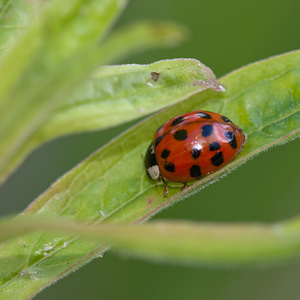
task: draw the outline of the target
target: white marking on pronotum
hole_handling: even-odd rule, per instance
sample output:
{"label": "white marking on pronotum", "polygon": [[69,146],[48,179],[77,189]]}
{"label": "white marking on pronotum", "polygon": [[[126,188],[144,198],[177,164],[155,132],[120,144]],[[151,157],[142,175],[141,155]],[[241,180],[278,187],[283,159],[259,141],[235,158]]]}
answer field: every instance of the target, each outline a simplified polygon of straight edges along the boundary
{"label": "white marking on pronotum", "polygon": [[154,165],[152,166],[147,169],[148,173],[153,180],[154,178],[154,180],[159,178],[160,174],[159,170],[158,165]]}

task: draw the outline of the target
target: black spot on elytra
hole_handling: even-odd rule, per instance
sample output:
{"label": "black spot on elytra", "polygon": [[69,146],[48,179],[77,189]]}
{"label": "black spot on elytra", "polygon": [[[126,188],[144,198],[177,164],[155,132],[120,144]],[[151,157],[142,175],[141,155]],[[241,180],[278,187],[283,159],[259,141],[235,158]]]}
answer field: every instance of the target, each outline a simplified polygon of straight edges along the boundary
{"label": "black spot on elytra", "polygon": [[235,149],[237,147],[237,143],[235,135],[233,132],[227,131],[225,134],[225,136],[228,142],[233,149]]}
{"label": "black spot on elytra", "polygon": [[196,177],[200,177],[201,175],[201,171],[199,166],[197,165],[193,165],[190,169],[190,176],[194,178]]}
{"label": "black spot on elytra", "polygon": [[179,117],[174,120],[173,121],[171,124],[171,126],[174,126],[179,124],[183,122],[184,121],[184,117],[181,116]]}
{"label": "black spot on elytra", "polygon": [[221,146],[220,145],[218,142],[212,142],[209,146],[209,150],[212,151],[214,151],[220,149]]}
{"label": "black spot on elytra", "polygon": [[223,159],[223,155],[221,151],[220,151],[216,153],[211,159],[212,164],[216,166],[217,166],[221,165],[224,161]]}
{"label": "black spot on elytra", "polygon": [[187,131],[183,129],[181,130],[179,130],[174,133],[174,138],[179,141],[185,140],[187,137]]}
{"label": "black spot on elytra", "polygon": [[208,119],[212,119],[211,115],[207,114],[209,113],[199,112],[198,115],[200,118]]}
{"label": "black spot on elytra", "polygon": [[198,148],[193,148],[192,151],[192,156],[195,160],[196,159],[200,156],[201,152]]}
{"label": "black spot on elytra", "polygon": [[157,81],[158,81],[160,74],[161,73],[155,72],[151,72],[150,75],[151,75],[151,79],[156,82]]}
{"label": "black spot on elytra", "polygon": [[175,165],[173,163],[169,163],[165,165],[164,166],[165,170],[169,171],[170,172],[175,172]]}
{"label": "black spot on elytra", "polygon": [[165,149],[164,149],[161,154],[161,156],[164,160],[165,159],[169,156],[170,152],[169,150]]}
{"label": "black spot on elytra", "polygon": [[207,137],[211,135],[213,132],[213,125],[206,125],[202,126],[202,135],[203,137]]}
{"label": "black spot on elytra", "polygon": [[222,116],[222,119],[224,122],[231,123],[231,120],[224,116]]}
{"label": "black spot on elytra", "polygon": [[161,140],[162,140],[163,136],[160,136],[155,140],[154,145],[156,148]]}

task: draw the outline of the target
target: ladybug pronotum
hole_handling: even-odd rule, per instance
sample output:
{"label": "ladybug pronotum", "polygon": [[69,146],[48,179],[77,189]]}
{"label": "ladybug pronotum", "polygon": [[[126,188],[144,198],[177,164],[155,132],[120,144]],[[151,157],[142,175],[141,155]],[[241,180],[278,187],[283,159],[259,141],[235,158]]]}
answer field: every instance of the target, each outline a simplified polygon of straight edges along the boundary
{"label": "ladybug pronotum", "polygon": [[169,120],[156,131],[155,136],[146,153],[144,161],[147,175],[151,180],[162,179],[165,184],[164,196],[167,192],[166,181],[179,182],[183,183],[186,188],[186,183],[192,181],[199,179],[204,176],[221,168],[234,159],[243,147],[246,138],[242,130],[233,123],[226,117],[217,113],[205,111],[193,111],[175,117]]}

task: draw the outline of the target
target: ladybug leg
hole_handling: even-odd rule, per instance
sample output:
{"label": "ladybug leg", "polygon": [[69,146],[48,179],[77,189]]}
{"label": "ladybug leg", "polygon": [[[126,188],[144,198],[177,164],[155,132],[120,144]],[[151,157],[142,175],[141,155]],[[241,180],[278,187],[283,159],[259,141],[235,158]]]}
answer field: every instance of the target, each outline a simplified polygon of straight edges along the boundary
{"label": "ladybug leg", "polygon": [[[155,188],[159,187],[158,186],[157,182],[155,181],[153,181]],[[160,182],[160,179],[157,180]]]}
{"label": "ladybug leg", "polygon": [[164,189],[164,194],[163,192],[164,196],[165,197],[166,197],[168,193],[168,187],[166,183],[165,182]]}
{"label": "ladybug leg", "polygon": [[187,189],[187,183],[186,182],[182,183],[184,184],[181,190],[182,191]]}
{"label": "ladybug leg", "polygon": [[161,178],[161,179],[164,184],[164,194],[163,192],[164,197],[166,197],[168,193],[168,188],[166,180],[162,177]]}
{"label": "ladybug leg", "polygon": [[[161,176],[157,179],[159,183],[160,181],[161,183],[162,179]],[[157,182],[154,182],[156,189],[158,186]]]}

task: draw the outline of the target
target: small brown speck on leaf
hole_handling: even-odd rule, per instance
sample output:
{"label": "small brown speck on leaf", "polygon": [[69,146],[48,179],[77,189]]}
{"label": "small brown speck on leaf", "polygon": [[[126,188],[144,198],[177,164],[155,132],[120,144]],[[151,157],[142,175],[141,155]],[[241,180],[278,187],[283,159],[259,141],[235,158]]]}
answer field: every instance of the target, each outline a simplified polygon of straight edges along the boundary
{"label": "small brown speck on leaf", "polygon": [[148,205],[151,206],[154,202],[154,198],[149,198],[148,201]]}
{"label": "small brown speck on leaf", "polygon": [[152,72],[150,73],[151,75],[151,79],[156,82],[157,81],[158,81],[160,74],[161,73],[156,72]]}

